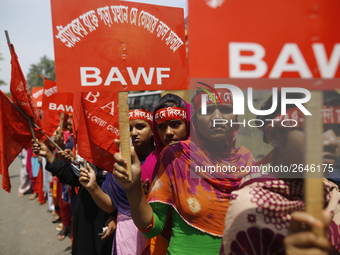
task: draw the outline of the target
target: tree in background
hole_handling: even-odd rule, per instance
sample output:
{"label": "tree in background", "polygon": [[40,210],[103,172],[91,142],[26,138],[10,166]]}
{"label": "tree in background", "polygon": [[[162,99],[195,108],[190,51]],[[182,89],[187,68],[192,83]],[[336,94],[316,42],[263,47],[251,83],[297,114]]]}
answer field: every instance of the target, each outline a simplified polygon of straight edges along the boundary
{"label": "tree in background", "polygon": [[44,79],[37,75],[41,75],[51,80],[55,80],[55,72],[54,65],[55,67],[54,60],[50,60],[45,54],[44,56],[40,58],[40,62],[37,64],[32,64],[29,70],[29,72],[26,78],[27,82],[30,87],[43,87],[44,83]]}
{"label": "tree in background", "polygon": [[[2,80],[0,78],[0,87],[2,85],[6,85],[6,83]],[[2,54],[0,52],[0,61],[3,60]],[[0,68],[0,70],[1,70],[1,69]]]}

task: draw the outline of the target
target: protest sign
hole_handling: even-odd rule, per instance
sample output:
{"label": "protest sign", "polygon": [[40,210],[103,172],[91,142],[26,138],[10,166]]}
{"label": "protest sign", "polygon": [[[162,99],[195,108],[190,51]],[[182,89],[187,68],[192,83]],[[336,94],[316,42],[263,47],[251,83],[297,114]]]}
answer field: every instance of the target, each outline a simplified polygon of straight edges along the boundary
{"label": "protest sign", "polygon": [[52,81],[48,79],[45,79],[44,83],[43,102],[42,109],[44,112],[47,111],[51,111],[69,113],[73,113],[73,93],[59,93],[59,89],[55,81]]}
{"label": "protest sign", "polygon": [[[270,90],[274,87],[296,87],[311,90],[333,90],[339,87],[337,79],[340,75],[339,65],[340,59],[340,35],[334,32],[340,30],[340,25],[338,12],[340,5],[339,1],[296,1],[290,0],[282,2],[278,1],[262,0],[249,2],[225,0],[213,1],[197,1],[191,0],[189,4],[190,21],[189,26],[189,68],[191,87],[196,88],[200,86],[197,82],[208,84],[213,87],[217,85],[232,85],[241,89],[253,88]],[[313,91],[304,94],[309,95],[306,105],[312,116],[305,116],[304,137],[305,143],[303,164],[308,167],[313,164],[318,165],[323,164],[323,146],[321,137],[323,130],[321,117],[322,95],[321,91]],[[305,199],[306,211],[318,219],[322,219],[322,210],[324,205],[322,175],[313,173],[316,178],[305,180]],[[247,100],[252,103],[257,100]]]}
{"label": "protest sign", "polygon": [[58,88],[55,81],[50,80],[45,77],[44,84],[44,91],[42,97],[43,104],[42,105],[43,115],[43,119],[42,124],[46,133],[50,136],[52,136],[58,127],[60,121],[60,117],[62,113],[73,114],[73,101],[74,93],[59,93]]}
{"label": "protest sign", "polygon": [[33,101],[36,106],[37,107],[41,108],[42,106],[42,100],[44,88],[40,87],[32,87],[32,93]]}
{"label": "protest sign", "polygon": [[[190,33],[189,37],[190,53],[189,66],[190,76],[194,78],[232,78],[227,81],[241,88],[253,87],[260,89],[270,89],[274,86],[284,82],[284,87],[291,86],[313,89],[332,89],[338,86],[333,78],[340,77],[339,63],[340,59],[340,35],[334,32],[340,30],[340,25],[338,12],[340,5],[339,1],[316,1],[310,2],[302,1],[298,2],[291,0],[282,2],[265,0],[246,3],[238,1],[225,0],[216,2],[210,1],[189,1],[189,8],[190,16],[189,29]],[[278,79],[280,78],[305,78],[292,80]],[[270,79],[257,79],[259,78],[272,78]]]}
{"label": "protest sign", "polygon": [[51,0],[55,55],[55,66],[59,92],[102,91],[119,91],[188,89],[188,83],[183,9],[123,1],[110,1],[106,0],[94,1],[83,1]]}

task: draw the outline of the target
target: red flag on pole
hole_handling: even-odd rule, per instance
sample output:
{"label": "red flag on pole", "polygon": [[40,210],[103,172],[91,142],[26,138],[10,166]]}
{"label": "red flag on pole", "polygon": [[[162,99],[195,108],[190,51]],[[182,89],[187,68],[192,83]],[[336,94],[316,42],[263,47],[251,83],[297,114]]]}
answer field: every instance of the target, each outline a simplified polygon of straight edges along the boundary
{"label": "red flag on pole", "polygon": [[[27,147],[30,143],[32,139],[32,136],[28,120],[17,110],[2,91],[0,91],[0,173],[2,176],[2,188],[8,192],[10,192],[11,188],[10,180],[8,170],[9,165],[10,165],[21,151],[22,149]],[[42,134],[35,128],[35,133],[37,138],[41,138]]]}
{"label": "red flag on pole", "polygon": [[12,67],[11,74],[11,80],[10,84],[11,98],[14,103],[28,116],[30,117],[32,121],[40,127],[42,127],[38,112],[35,106],[26,81],[21,69],[20,65],[18,61],[18,58],[15,52],[13,44],[9,44],[11,52],[11,63]]}
{"label": "red flag on pole", "polygon": [[48,111],[44,111],[43,114],[42,126],[47,135],[51,137],[57,129],[59,125],[60,121],[60,112]]}
{"label": "red flag on pole", "polygon": [[103,169],[112,172],[114,163],[113,154],[118,151],[118,149],[114,142],[115,139],[119,139],[118,120],[118,110],[117,106],[118,100],[118,93],[98,92],[91,92],[87,93],[75,93],[73,106],[74,110],[73,125],[74,141],[77,146],[78,154],[86,160]]}

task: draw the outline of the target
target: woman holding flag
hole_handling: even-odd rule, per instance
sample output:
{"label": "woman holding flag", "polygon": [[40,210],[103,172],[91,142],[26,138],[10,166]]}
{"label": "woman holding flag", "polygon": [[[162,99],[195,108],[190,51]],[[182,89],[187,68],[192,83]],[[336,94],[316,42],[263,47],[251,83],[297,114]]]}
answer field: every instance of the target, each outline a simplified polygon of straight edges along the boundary
{"label": "woman holding flag", "polygon": [[[149,180],[152,180],[153,171],[162,149],[171,142],[186,139],[189,133],[186,121],[186,115],[181,118],[169,118],[162,128],[158,130],[155,118],[152,118],[152,114],[140,109],[134,109],[129,111],[130,117],[130,133],[133,145],[137,153],[138,158],[145,170],[142,170],[143,174],[143,186],[147,194]],[[107,212],[112,212],[116,209],[118,210],[117,221],[117,227],[115,240],[115,244],[113,248],[113,254],[141,254],[145,246],[146,239],[136,227],[132,220],[129,202],[127,199],[125,190],[122,188],[111,174],[107,173],[107,180],[103,186],[103,193],[94,185],[95,179],[91,167],[89,173],[82,167],[80,178],[82,185],[87,188],[99,206]],[[167,94],[160,99],[155,106],[154,112],[159,108],[175,106],[190,114],[190,106],[183,100],[179,97],[173,94]],[[156,254],[165,254],[168,243],[162,236],[157,241],[159,249]],[[145,153],[150,152],[149,147],[155,143],[155,148],[145,160]],[[150,249],[149,244],[146,248]],[[151,127],[153,132],[152,137]]]}
{"label": "woman holding flag", "polygon": [[[73,225],[72,229],[73,233],[72,255],[92,254],[105,255],[110,254],[112,246],[113,240],[112,234],[115,228],[115,224],[112,220],[111,222],[108,214],[97,206],[86,189],[82,187],[79,181],[79,172],[76,171],[73,166],[67,163],[66,164],[57,159],[48,147],[42,142],[37,141],[37,143],[33,143],[32,148],[36,154],[46,158],[48,165],[46,169],[59,179],[60,182],[80,187],[78,191],[76,202],[74,210]],[[65,162],[73,161],[72,164],[75,163],[75,158],[72,152],[66,149],[65,151],[59,151],[58,153]],[[97,179],[96,177],[97,184],[100,188],[105,180],[105,176],[102,169],[96,168],[93,164],[92,166],[96,171]],[[108,228],[107,232],[102,236],[98,235],[107,224]]]}
{"label": "woman holding flag", "polygon": [[[213,119],[220,119],[237,121],[237,116],[232,115],[232,98],[229,90],[219,90],[212,94],[217,98],[219,94],[223,95],[219,105],[215,105],[212,99],[207,102],[207,115],[201,115],[201,97],[205,92],[199,90],[194,99],[194,112],[191,123],[191,140],[182,141],[171,143],[161,152],[159,161],[156,167],[156,174],[147,198],[145,196],[140,182],[141,170],[134,148],[132,148],[132,182],[127,181],[127,173],[123,166],[126,162],[119,154],[115,155],[116,161],[114,175],[117,181],[126,191],[131,208],[132,217],[137,227],[144,233],[146,237],[151,238],[159,234],[163,229],[170,212],[172,217],[172,234],[167,254],[218,254],[223,232],[223,222],[229,206],[230,193],[239,186],[239,181],[247,172],[241,172],[240,167],[251,166],[253,162],[253,157],[249,150],[243,147],[235,148],[235,140],[239,126],[230,127],[226,126],[218,127],[213,127]],[[163,108],[156,112],[157,127],[162,129],[163,121],[171,116],[177,114],[184,116],[183,112],[175,112],[179,109]],[[235,172],[218,172],[199,170],[207,166],[217,166],[225,169],[229,166],[235,167]]]}
{"label": "woman holding flag", "polygon": [[[113,245],[112,254],[141,254],[146,242],[146,238],[141,234],[135,226],[131,218],[130,208],[125,191],[117,182],[111,173],[107,173],[107,177],[102,187],[103,192],[99,191],[101,195],[102,199],[107,199],[108,205],[101,208],[111,213],[117,209],[117,225],[114,244]],[[139,160],[143,164],[148,156],[155,148],[151,125],[153,117],[151,112],[147,111],[146,107],[138,106],[134,109],[130,109],[129,113],[130,135],[132,144],[136,149]],[[87,188],[99,206],[103,206],[100,200],[90,187],[91,183],[88,183],[83,186]]]}

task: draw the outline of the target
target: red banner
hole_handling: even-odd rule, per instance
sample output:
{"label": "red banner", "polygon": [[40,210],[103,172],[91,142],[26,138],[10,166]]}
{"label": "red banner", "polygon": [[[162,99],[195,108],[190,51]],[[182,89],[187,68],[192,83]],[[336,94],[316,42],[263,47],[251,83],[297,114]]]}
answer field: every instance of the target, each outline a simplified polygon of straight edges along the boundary
{"label": "red banner", "polygon": [[59,93],[59,85],[57,88],[56,82],[48,79],[45,79],[44,83],[43,104],[42,111],[43,109],[44,113],[47,111],[61,112],[68,113],[73,113],[73,98],[74,94],[72,93]]}
{"label": "red banner", "polygon": [[178,90],[188,88],[188,80],[186,56],[186,51],[183,9],[130,2],[126,1],[100,0],[95,1],[89,0],[51,0],[53,30],[54,38],[56,76],[60,92],[111,91]]}
{"label": "red banner", "polygon": [[74,108],[73,127],[75,143],[77,146],[78,154],[85,159],[97,166],[110,172],[112,172],[114,163],[113,154],[118,151],[118,149],[114,142],[115,139],[119,139],[118,108],[118,93],[90,92],[88,93],[75,93],[74,100]]}
{"label": "red banner", "polygon": [[40,87],[32,87],[32,93],[33,101],[36,106],[41,108],[42,106],[42,100],[43,96],[44,88]]}
{"label": "red banner", "polygon": [[60,114],[62,113],[55,111],[44,111],[43,113],[43,117],[42,124],[43,128],[47,135],[51,137],[57,129],[59,127],[60,121]]}
{"label": "red banner", "polygon": [[312,1],[296,1],[292,0],[282,1],[261,0],[248,2],[227,0],[219,1],[203,1],[189,0],[189,10],[190,16],[189,27],[190,77],[197,78],[250,78],[272,78],[267,87],[271,87],[281,78],[301,78],[319,80],[312,86],[332,89],[336,84],[327,82],[332,78],[340,77],[339,63],[340,59],[340,34],[335,32],[340,30],[340,18],[339,14],[340,2],[335,0],[324,1],[320,0]]}
{"label": "red banner", "polygon": [[11,53],[11,64],[12,68],[11,73],[11,80],[10,84],[11,98],[14,103],[28,116],[31,118],[34,123],[41,127],[41,121],[37,110],[35,106],[26,81],[21,69],[20,65],[18,61],[18,58],[15,52],[14,47],[11,43],[10,45]]}
{"label": "red banner", "polygon": [[[11,188],[10,180],[8,170],[9,165],[10,165],[21,151],[22,149],[27,147],[31,142],[32,136],[28,121],[12,104],[4,93],[0,90],[0,173],[2,176],[2,188],[8,192],[10,192]],[[38,139],[42,137],[42,134],[36,130],[35,134]]]}

